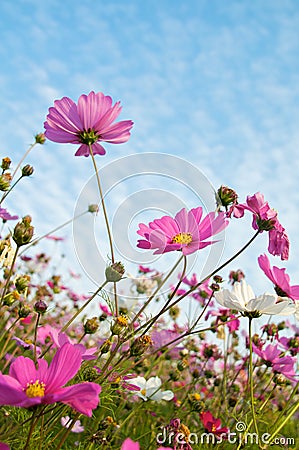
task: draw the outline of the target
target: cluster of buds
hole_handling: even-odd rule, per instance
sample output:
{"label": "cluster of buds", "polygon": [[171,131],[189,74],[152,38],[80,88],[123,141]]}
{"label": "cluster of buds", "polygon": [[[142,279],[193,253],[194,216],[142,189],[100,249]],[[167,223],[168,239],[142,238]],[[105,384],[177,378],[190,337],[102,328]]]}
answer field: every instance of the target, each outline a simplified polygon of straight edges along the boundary
{"label": "cluster of buds", "polygon": [[18,222],[15,227],[14,230],[13,235],[13,239],[17,245],[19,247],[28,244],[31,240],[33,236],[34,231],[34,227],[32,226],[31,225],[31,218],[28,214],[27,216],[23,217],[22,221]]}
{"label": "cluster of buds", "polygon": [[112,265],[107,266],[105,271],[106,281],[109,282],[117,282],[121,280],[125,272],[125,270],[123,265],[121,262],[117,262],[115,263],[110,264]]}
{"label": "cluster of buds", "polygon": [[130,352],[131,356],[139,356],[143,354],[149,347],[153,345],[153,342],[150,336],[146,335],[142,336],[140,336],[135,339],[132,343],[130,347]]}
{"label": "cluster of buds", "polygon": [[214,281],[210,286],[210,287],[213,292],[216,292],[220,290],[220,286],[219,284],[223,282],[223,278],[221,276],[217,275],[216,274],[213,278],[213,282]]}

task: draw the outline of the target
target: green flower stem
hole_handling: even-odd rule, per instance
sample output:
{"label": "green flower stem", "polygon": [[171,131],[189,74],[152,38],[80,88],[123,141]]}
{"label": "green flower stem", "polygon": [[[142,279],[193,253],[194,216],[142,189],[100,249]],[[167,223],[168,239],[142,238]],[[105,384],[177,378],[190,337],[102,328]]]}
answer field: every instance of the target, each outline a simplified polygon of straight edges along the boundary
{"label": "green flower stem", "polygon": [[[92,160],[96,176],[98,186],[103,213],[107,231],[110,249],[111,256],[111,260],[112,264],[115,262],[115,258],[114,253],[112,236],[109,223],[108,216],[106,208],[102,189],[100,179],[96,162],[92,149],[92,145],[90,143],[89,145],[89,150]],[[114,289],[115,311],[115,315],[118,316],[118,301],[117,296],[116,283],[112,283],[114,284]]]}
{"label": "green flower stem", "polygon": [[38,142],[33,142],[35,143],[31,144],[20,160],[15,169],[12,176],[12,180],[15,176],[15,175],[20,167],[22,163],[31,151],[35,146],[37,143]]}
{"label": "green flower stem", "polygon": [[0,302],[0,307],[2,306],[3,302],[3,300],[7,292],[12,274],[13,272],[13,270],[16,260],[19,250],[20,246],[17,245],[15,251],[13,258],[12,263],[10,267],[9,273],[6,280],[5,286],[4,286]]}
{"label": "green flower stem", "polygon": [[3,195],[0,201],[0,205],[2,205],[2,204],[5,199],[13,189],[19,182],[23,177],[23,175],[21,175],[15,182],[15,183],[11,185],[11,186]]}
{"label": "green flower stem", "polygon": [[[163,286],[173,273],[182,260],[183,258],[187,259],[182,255],[167,275],[163,280],[162,282],[151,295],[141,308],[134,317],[131,322],[131,327],[148,305],[153,299],[157,294],[161,288]],[[178,283],[178,287],[177,285],[176,290],[178,289],[179,285]],[[185,259],[184,262],[185,264]]]}
{"label": "green flower stem", "polygon": [[289,406],[292,400],[296,394],[299,386],[299,382],[298,381],[296,385],[295,385],[293,390],[284,408],[280,413],[274,422],[273,427],[276,425],[281,418],[283,416],[284,416],[286,410]]}
{"label": "green flower stem", "polygon": [[279,425],[275,431],[276,432],[272,433],[268,441],[271,442],[287,422],[291,417],[295,414],[299,407],[299,402],[296,402],[290,410],[288,414],[284,417],[284,419]]}
{"label": "green flower stem", "polygon": [[61,439],[60,442],[55,449],[56,450],[58,450],[62,448],[62,446],[66,440],[71,431],[72,428],[74,424],[80,415],[80,413],[77,413],[72,420],[72,421],[69,426],[66,430],[64,434],[63,434]]}
{"label": "green flower stem", "polygon": [[104,287],[107,283],[106,279],[102,284],[87,301],[81,306],[67,323],[62,327],[61,332],[67,331],[66,330],[77,317],[91,302],[98,294]]}
{"label": "green flower stem", "polygon": [[254,384],[253,377],[253,367],[252,358],[253,354],[252,347],[252,319],[253,318],[249,317],[249,367],[249,375],[250,393],[251,409],[252,413],[252,417],[256,434],[259,435],[258,430],[255,413],[254,396],[254,387],[253,382]]}
{"label": "green flower stem", "polygon": [[48,232],[40,237],[33,240],[20,252],[20,256],[24,253],[32,246],[37,244],[38,242],[52,234],[81,217],[90,211],[88,210],[85,211],[72,218],[60,225],[55,228],[49,232]]}
{"label": "green flower stem", "polygon": [[[229,264],[241,254],[256,238],[260,233],[260,231],[257,231],[247,243],[234,255],[226,261],[202,280],[194,286],[191,287],[186,293],[182,295],[167,307],[162,313],[166,312],[195,290],[205,281],[210,278]],[[156,315],[144,324],[139,327],[135,332],[134,334],[138,333],[140,330],[153,324],[161,314],[159,313]]]}
{"label": "green flower stem", "polygon": [[27,450],[29,447],[30,440],[32,436],[34,429],[40,417],[38,413],[39,411],[38,407],[36,407],[32,415],[31,419],[31,423],[29,431],[25,445],[23,450]]}
{"label": "green flower stem", "polygon": [[39,313],[37,313],[37,317],[35,326],[34,331],[34,339],[33,343],[34,347],[34,352],[33,357],[35,365],[37,366],[37,350],[36,346],[37,338],[37,334],[38,326],[41,314]]}

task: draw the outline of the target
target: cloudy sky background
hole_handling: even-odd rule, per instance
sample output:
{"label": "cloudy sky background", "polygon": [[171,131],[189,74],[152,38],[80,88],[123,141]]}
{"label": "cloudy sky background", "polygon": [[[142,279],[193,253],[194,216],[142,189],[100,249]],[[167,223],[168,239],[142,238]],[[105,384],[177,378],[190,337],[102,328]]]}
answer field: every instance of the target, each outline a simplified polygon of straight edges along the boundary
{"label": "cloudy sky background", "polygon": [[[288,269],[294,284],[299,284],[298,256],[299,252],[299,208],[298,178],[299,118],[298,101],[299,79],[299,3],[295,0],[223,1],[219,0],[157,1],[47,0],[2,0],[0,8],[1,65],[0,78],[1,99],[0,118],[2,156],[10,156],[16,164],[31,143],[35,133],[42,131],[47,111],[56,99],[67,95],[76,101],[82,93],[101,91],[122,103],[123,109],[120,119],[132,119],[135,123],[129,143],[119,145],[106,145],[107,156],[97,158],[118,252],[130,272],[136,271],[133,262],[150,264],[160,270],[168,270],[178,255],[171,254],[156,259],[148,252],[135,251],[137,224],[165,214],[175,214],[183,205],[189,208],[203,205],[208,211],[214,207],[213,188],[224,184],[237,189],[241,203],[250,194],[260,191],[274,208],[278,210],[280,220],[287,230],[291,243],[290,261],[284,262],[271,256],[272,263]],[[6,204],[11,213],[32,215],[37,237],[44,234],[87,208],[88,204],[99,202],[90,158],[74,157],[76,146],[48,142],[32,151],[26,161],[35,167],[34,177],[24,180],[21,187],[10,195]],[[66,243],[58,248],[51,241],[39,248],[66,254],[61,266],[85,273],[77,289],[94,291],[95,283],[102,281],[108,250],[101,214],[96,219],[89,214],[58,233],[67,239]],[[228,258],[252,236],[251,219],[249,214],[243,221],[234,221],[225,234],[223,243],[190,258],[190,270],[205,274],[218,263],[222,252]],[[258,269],[256,257],[267,250],[267,237],[264,233],[254,244],[230,269],[242,268],[257,293],[271,289],[271,284]]]}

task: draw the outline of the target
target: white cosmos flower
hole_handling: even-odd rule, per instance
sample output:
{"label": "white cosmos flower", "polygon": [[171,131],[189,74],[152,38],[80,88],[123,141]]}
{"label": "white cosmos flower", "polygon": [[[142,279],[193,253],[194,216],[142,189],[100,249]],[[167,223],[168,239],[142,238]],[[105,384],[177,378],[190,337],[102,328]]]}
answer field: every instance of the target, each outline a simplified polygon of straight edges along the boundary
{"label": "white cosmos flower", "polygon": [[159,389],[162,383],[161,379],[158,376],[152,377],[147,380],[143,377],[139,376],[130,380],[130,383],[139,387],[141,391],[136,391],[136,395],[137,395],[145,401],[150,400],[159,401],[163,400],[170,401],[174,397],[174,393],[170,390],[162,391]]}
{"label": "white cosmos flower", "polygon": [[278,296],[266,293],[256,297],[250,285],[248,285],[244,279],[239,282],[235,282],[231,291],[226,289],[215,292],[214,296],[219,304],[227,308],[233,309],[245,313],[252,313],[274,315],[276,314],[281,315],[287,315],[295,313],[295,306],[293,301],[286,297],[278,297]]}

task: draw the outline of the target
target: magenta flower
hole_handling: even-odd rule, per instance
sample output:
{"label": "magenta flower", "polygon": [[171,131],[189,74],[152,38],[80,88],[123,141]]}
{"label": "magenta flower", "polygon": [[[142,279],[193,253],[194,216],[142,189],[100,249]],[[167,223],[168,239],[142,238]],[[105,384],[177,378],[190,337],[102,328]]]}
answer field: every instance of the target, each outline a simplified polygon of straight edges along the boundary
{"label": "magenta flower", "polygon": [[224,434],[227,434],[229,430],[227,427],[221,427],[221,423],[220,419],[218,419],[214,418],[212,414],[208,411],[204,412],[200,412],[200,419],[204,427],[207,432],[212,433],[218,436],[220,436]]}
{"label": "magenta flower", "polygon": [[252,345],[253,351],[260,357],[267,366],[272,367],[273,372],[283,374],[284,376],[292,381],[297,381],[296,374],[294,370],[294,366],[296,363],[296,357],[288,356],[282,356],[282,352],[279,349],[277,345],[274,346],[269,344],[264,350],[260,349],[253,344]]}
{"label": "magenta flower", "polygon": [[144,249],[156,249],[155,254],[160,254],[172,251],[179,250],[186,256],[215,242],[205,240],[221,231],[229,224],[225,217],[225,213],[218,214],[211,212],[202,220],[203,209],[200,207],[189,210],[189,212],[184,208],[176,214],[175,218],[168,216],[163,217],[150,222],[148,226],[144,224],[139,224],[139,230],[136,232],[145,239],[139,240],[137,247]]}
{"label": "magenta flower", "polygon": [[242,204],[238,204],[233,207],[233,216],[237,218],[243,217],[245,210],[252,212],[253,216],[252,226],[256,230],[269,232],[269,242],[268,249],[269,253],[275,256],[280,256],[282,260],[287,260],[289,256],[289,240],[284,228],[282,226],[278,220],[276,211],[269,206],[268,202],[264,201],[264,195],[258,192],[252,196],[247,196],[246,203]]}
{"label": "magenta flower", "polygon": [[56,353],[49,367],[47,361],[43,359],[38,359],[38,368],[36,369],[34,361],[26,357],[20,356],[14,360],[10,367],[9,375],[4,375],[0,372],[0,405],[6,405],[17,406],[27,408],[40,404],[52,404],[58,402],[63,402],[79,412],[88,416],[92,416],[92,410],[98,406],[101,388],[98,384],[91,382],[86,382],[65,387],[62,387],[71,380],[76,374],[80,367],[82,359],[82,348],[66,343]]}
{"label": "magenta flower", "polygon": [[3,221],[12,220],[17,220],[18,218],[18,216],[14,216],[10,215],[10,213],[4,208],[0,207],[0,217]]}
{"label": "magenta flower", "polygon": [[289,274],[285,273],[286,269],[284,268],[281,269],[275,266],[271,268],[269,259],[265,254],[258,256],[258,263],[260,267],[268,278],[272,281],[275,287],[275,290],[278,295],[282,297],[288,297],[294,300],[299,300],[299,285],[290,286],[290,279]]}
{"label": "magenta flower", "polygon": [[54,102],[54,107],[49,108],[49,113],[46,121],[44,125],[46,131],[45,135],[49,140],[60,143],[81,144],[74,156],[90,156],[90,145],[94,154],[104,155],[106,152],[100,143],[104,141],[110,143],[118,144],[126,142],[130,136],[130,130],[134,123],[130,120],[122,121],[112,124],[119,115],[121,111],[120,102],[116,102],[112,107],[112,100],[110,96],[105,96],[102,92],[96,93],[92,91],[87,95],[81,95],[78,100],[78,104],[66,96]]}

